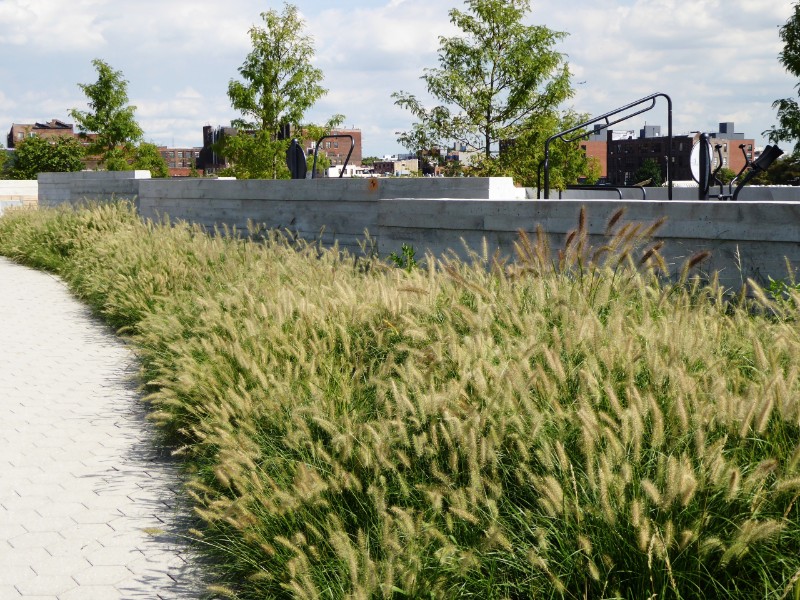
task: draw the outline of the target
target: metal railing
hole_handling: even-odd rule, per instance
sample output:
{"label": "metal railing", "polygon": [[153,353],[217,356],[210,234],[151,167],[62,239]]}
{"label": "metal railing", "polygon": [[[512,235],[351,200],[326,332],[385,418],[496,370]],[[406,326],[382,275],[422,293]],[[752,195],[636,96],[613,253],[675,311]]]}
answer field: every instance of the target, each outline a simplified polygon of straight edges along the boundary
{"label": "metal railing", "polygon": [[316,169],[318,152],[320,145],[325,139],[342,138],[349,138],[351,142],[351,146],[344,163],[343,163],[339,177],[342,178],[345,172],[346,168],[355,146],[355,141],[352,135],[348,134],[330,134],[324,136],[318,140],[315,147],[311,179],[316,178]]}
{"label": "metal railing", "polygon": [[[666,99],[668,108],[668,144],[667,167],[668,197],[671,201],[673,194],[672,164],[673,158],[672,102],[670,97],[663,93],[654,93],[629,104],[594,118],[549,137],[545,142],[544,161],[543,159],[545,199],[549,199],[550,190],[549,167],[549,151],[551,142],[558,139],[566,143],[571,143],[587,137],[597,131],[601,131],[613,125],[653,109],[657,98],[662,97]],[[647,103],[650,105],[612,121],[610,118],[624,112],[638,107]],[[600,122],[604,122],[603,126],[591,132],[582,131],[587,127]],[[537,199],[541,195],[541,185],[537,191]],[[573,137],[566,137],[576,132],[581,132]]]}

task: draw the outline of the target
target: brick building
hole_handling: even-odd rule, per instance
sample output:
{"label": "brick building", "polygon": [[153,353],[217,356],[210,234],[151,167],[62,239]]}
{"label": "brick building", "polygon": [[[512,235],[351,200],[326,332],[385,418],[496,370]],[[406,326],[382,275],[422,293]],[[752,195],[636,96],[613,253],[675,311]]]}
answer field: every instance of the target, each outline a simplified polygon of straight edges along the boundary
{"label": "brick building", "polygon": [[186,148],[171,148],[164,146],[158,146],[159,152],[166,162],[171,177],[183,177],[190,176],[200,158],[202,148],[198,147]]}
{"label": "brick building", "polygon": [[[649,125],[640,131],[638,139],[628,135],[618,138],[617,132],[607,131],[606,151],[607,155],[607,182],[612,185],[631,185],[636,183],[634,175],[647,159],[654,160],[661,168],[662,181],[667,181],[668,136],[662,136],[660,126]],[[712,160],[712,169],[716,169],[719,163],[718,146],[722,156],[722,165],[737,173],[745,166],[745,160],[739,145],[743,145],[749,159],[753,158],[754,140],[745,138],[743,133],[734,133],[734,123],[720,123],[719,131],[709,134],[713,153]],[[673,136],[673,161],[670,167],[673,181],[692,181],[691,152],[701,135],[698,131],[687,134]]]}
{"label": "brick building", "polygon": [[[351,147],[351,141],[345,137],[340,138],[332,138],[324,139],[320,145],[319,149],[320,155],[324,155],[330,160],[331,166],[339,166],[343,164]],[[358,166],[362,165],[362,143],[361,130],[357,129],[336,129],[331,131],[331,135],[348,135],[352,136],[354,145],[348,164]],[[313,162],[313,155],[314,149],[318,140],[304,138],[303,143],[308,157],[309,163]]]}
{"label": "brick building", "polygon": [[21,124],[13,124],[7,136],[7,140],[6,147],[10,149],[15,147],[16,144],[29,137],[55,138],[59,137],[70,136],[75,137],[76,135],[72,124],[68,124],[56,119],[52,119],[47,123]]}
{"label": "brick building", "polygon": [[608,171],[607,164],[607,142],[593,139],[580,141],[581,150],[582,149],[588,158],[594,158],[600,169],[599,177],[602,181],[606,179]]}
{"label": "brick building", "polygon": [[[238,129],[231,127],[221,127],[204,126],[203,131],[203,146],[199,151],[196,166],[198,170],[207,174],[215,173],[230,166],[226,158],[216,152],[217,145],[227,136],[239,135]],[[321,155],[327,156],[332,166],[342,166],[352,146],[348,138],[330,138],[322,141],[319,150]],[[333,129],[331,135],[352,135],[354,144],[348,165],[362,166],[362,138],[360,129]],[[305,150],[310,171],[313,160],[313,154],[318,140],[304,138],[301,143]],[[292,136],[292,132],[287,131],[280,137],[284,139]]]}

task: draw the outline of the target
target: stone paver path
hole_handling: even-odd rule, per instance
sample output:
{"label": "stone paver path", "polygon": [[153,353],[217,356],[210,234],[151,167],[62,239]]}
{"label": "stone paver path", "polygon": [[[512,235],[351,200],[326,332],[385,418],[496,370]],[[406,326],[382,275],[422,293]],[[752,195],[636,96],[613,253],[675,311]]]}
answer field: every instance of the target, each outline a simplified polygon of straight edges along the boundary
{"label": "stone paver path", "polygon": [[205,597],[198,568],[194,566],[184,540],[177,534],[183,513],[178,507],[179,472],[166,452],[157,450],[132,378],[136,370],[134,358],[124,344],[68,293],[63,283],[53,276],[18,266],[0,257],[0,600],[24,598],[40,600],[195,599]]}

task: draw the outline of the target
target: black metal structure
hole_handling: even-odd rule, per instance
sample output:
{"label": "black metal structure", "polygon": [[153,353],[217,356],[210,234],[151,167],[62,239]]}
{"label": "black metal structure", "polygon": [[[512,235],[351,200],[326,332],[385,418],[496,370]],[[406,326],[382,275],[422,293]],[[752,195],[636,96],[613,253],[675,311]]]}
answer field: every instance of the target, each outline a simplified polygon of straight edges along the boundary
{"label": "black metal structure", "polygon": [[[545,199],[549,199],[550,190],[549,183],[549,150],[551,142],[558,139],[566,143],[574,142],[584,138],[596,132],[582,133],[573,137],[566,137],[585,128],[591,125],[604,121],[601,131],[613,125],[648,111],[654,108],[658,97],[662,97],[666,99],[668,107],[668,155],[667,160],[668,197],[671,201],[673,197],[672,162],[673,158],[672,100],[668,95],[663,93],[656,93],[589,120],[567,130],[558,133],[548,138],[545,143],[544,162],[544,175]],[[608,119],[619,114],[646,104],[650,105],[612,121]],[[540,197],[541,187],[540,185],[537,191],[537,198]]]}
{"label": "black metal structure", "polygon": [[[754,177],[760,173],[767,170],[775,160],[785,153],[777,146],[767,145],[757,160],[751,163],[745,153],[746,165],[736,178],[743,173],[745,169],[749,166],[751,170],[747,174],[741,182],[737,186],[732,196],[731,200],[737,200],[739,194],[742,188]],[[743,144],[740,147],[744,153]]]}
{"label": "black metal structure", "polygon": [[[641,185],[623,186],[593,185],[576,185],[572,186],[567,186],[566,190],[584,190],[607,191],[614,191],[618,194],[619,199],[623,199],[622,193],[621,189],[637,189],[641,191],[643,200],[646,200],[646,191],[645,187]],[[562,191],[559,191],[559,199],[562,199]]]}
{"label": "black metal structure", "polygon": [[699,160],[698,187],[698,200],[708,200],[711,178],[711,171],[712,161],[709,148],[710,150],[709,136],[705,133],[701,133],[698,144]]}
{"label": "black metal structure", "polygon": [[296,138],[292,140],[286,154],[286,162],[291,174],[291,179],[305,179],[307,174],[307,163],[304,150],[300,142]]}
{"label": "black metal structure", "polygon": [[317,141],[314,152],[314,158],[311,177],[312,179],[316,178],[316,168],[318,152],[320,145],[325,139],[342,138],[350,138],[351,146],[344,163],[343,163],[341,172],[339,178],[343,177],[346,168],[355,146],[355,141],[352,135],[348,134],[331,134],[324,136]]}

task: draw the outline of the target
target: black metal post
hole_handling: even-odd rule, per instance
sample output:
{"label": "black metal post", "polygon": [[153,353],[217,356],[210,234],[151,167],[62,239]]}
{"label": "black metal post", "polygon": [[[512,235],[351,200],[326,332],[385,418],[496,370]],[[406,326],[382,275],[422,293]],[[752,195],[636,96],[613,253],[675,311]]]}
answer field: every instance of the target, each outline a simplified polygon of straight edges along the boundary
{"label": "black metal post", "polygon": [[707,133],[701,133],[699,140],[699,153],[698,200],[707,200],[709,191],[710,177],[711,158],[709,150],[709,140]]}

